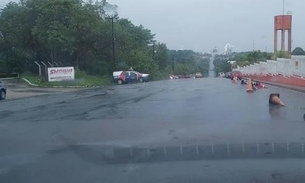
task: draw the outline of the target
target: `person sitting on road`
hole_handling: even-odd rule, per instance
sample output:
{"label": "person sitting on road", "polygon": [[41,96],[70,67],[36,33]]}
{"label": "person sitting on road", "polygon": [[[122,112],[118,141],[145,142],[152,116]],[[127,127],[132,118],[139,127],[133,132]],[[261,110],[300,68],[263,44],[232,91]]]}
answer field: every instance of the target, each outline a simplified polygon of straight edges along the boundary
{"label": "person sitting on road", "polygon": [[242,78],[241,83],[242,85],[246,85],[248,83],[243,79]]}
{"label": "person sitting on road", "polygon": [[252,86],[253,90],[257,90],[257,82],[256,82],[252,80]]}
{"label": "person sitting on road", "polygon": [[268,87],[259,82],[256,82],[256,85],[258,89],[261,89],[266,88]]}

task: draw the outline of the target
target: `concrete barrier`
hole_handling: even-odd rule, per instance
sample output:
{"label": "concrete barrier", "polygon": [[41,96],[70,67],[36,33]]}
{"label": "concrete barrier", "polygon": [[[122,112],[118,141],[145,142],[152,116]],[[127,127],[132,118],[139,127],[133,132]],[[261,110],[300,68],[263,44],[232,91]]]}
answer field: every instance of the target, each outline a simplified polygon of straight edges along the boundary
{"label": "concrete barrier", "polygon": [[277,61],[268,60],[267,62],[260,62],[260,64],[255,64],[239,68],[242,73],[244,77],[267,82],[271,82],[271,83],[284,85],[300,87],[305,87],[305,56],[292,56],[292,59],[278,58]]}

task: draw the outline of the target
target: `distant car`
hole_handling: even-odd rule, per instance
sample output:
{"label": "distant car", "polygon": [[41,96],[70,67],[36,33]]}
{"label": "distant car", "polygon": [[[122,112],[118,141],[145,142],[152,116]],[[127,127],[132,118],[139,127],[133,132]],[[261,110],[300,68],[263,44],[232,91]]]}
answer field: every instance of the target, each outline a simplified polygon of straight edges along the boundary
{"label": "distant car", "polygon": [[180,78],[178,79],[187,79],[191,78],[191,76],[186,74],[182,75],[177,76]]}
{"label": "distant car", "polygon": [[113,72],[113,80],[114,82],[120,84],[118,85],[124,84],[138,82],[148,82],[150,78],[150,75],[148,74],[143,74],[136,71],[117,71]]}
{"label": "distant car", "polygon": [[179,79],[179,76],[171,75],[168,77],[171,79]]}
{"label": "distant car", "polygon": [[202,74],[199,72],[198,71],[195,75],[195,78],[203,78]]}
{"label": "distant car", "polygon": [[220,72],[219,75],[219,77],[225,77],[225,73],[224,72]]}
{"label": "distant car", "polygon": [[242,79],[242,73],[239,71],[232,71],[231,74],[231,78],[232,80],[235,76],[236,77],[240,80]]}
{"label": "distant car", "polygon": [[231,79],[231,72],[227,72],[227,74],[226,72],[224,77],[227,78]]}
{"label": "distant car", "polygon": [[142,75],[143,81],[143,82],[147,82],[151,80],[151,78],[150,74],[140,73],[138,73]]}
{"label": "distant car", "polygon": [[0,100],[2,100],[6,99],[6,95],[7,89],[4,83],[0,80]]}

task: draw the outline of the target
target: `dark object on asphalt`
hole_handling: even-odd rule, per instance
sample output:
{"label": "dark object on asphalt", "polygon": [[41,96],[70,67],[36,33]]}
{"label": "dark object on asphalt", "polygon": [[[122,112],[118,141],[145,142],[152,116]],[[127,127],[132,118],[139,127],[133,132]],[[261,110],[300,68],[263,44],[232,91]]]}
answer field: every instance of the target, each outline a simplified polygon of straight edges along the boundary
{"label": "dark object on asphalt", "polygon": [[303,120],[305,121],[305,113],[303,116]]}
{"label": "dark object on asphalt", "polygon": [[6,95],[7,89],[4,83],[0,80],[0,100],[2,100],[6,99]]}
{"label": "dark object on asphalt", "polygon": [[242,78],[241,83],[242,85],[246,85],[248,83],[243,79]]}
{"label": "dark object on asphalt", "polygon": [[269,99],[269,103],[270,105],[285,106],[285,105],[280,99],[280,94],[276,93],[272,93],[274,94],[270,94]]}
{"label": "dark object on asphalt", "polygon": [[240,81],[242,78],[242,73],[239,71],[232,71],[230,76],[233,81],[234,76],[235,77],[237,77]]}
{"label": "dark object on asphalt", "polygon": [[124,84],[138,82],[148,82],[150,79],[150,75],[148,74],[143,74],[136,71],[117,71],[113,72],[113,80],[114,82],[120,84],[118,85]]}

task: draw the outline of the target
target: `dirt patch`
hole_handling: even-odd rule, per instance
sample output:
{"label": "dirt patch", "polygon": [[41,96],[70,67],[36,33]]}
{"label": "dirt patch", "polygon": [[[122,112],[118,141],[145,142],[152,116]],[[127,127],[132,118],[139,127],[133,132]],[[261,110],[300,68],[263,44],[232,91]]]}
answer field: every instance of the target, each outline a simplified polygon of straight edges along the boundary
{"label": "dirt patch", "polygon": [[44,95],[48,94],[53,94],[67,92],[82,90],[82,88],[53,88],[33,87],[27,85],[27,84],[21,81],[19,82],[15,80],[9,79],[7,80],[2,80],[5,84],[7,87],[7,94],[6,98],[7,100],[14,99],[29,97]]}

